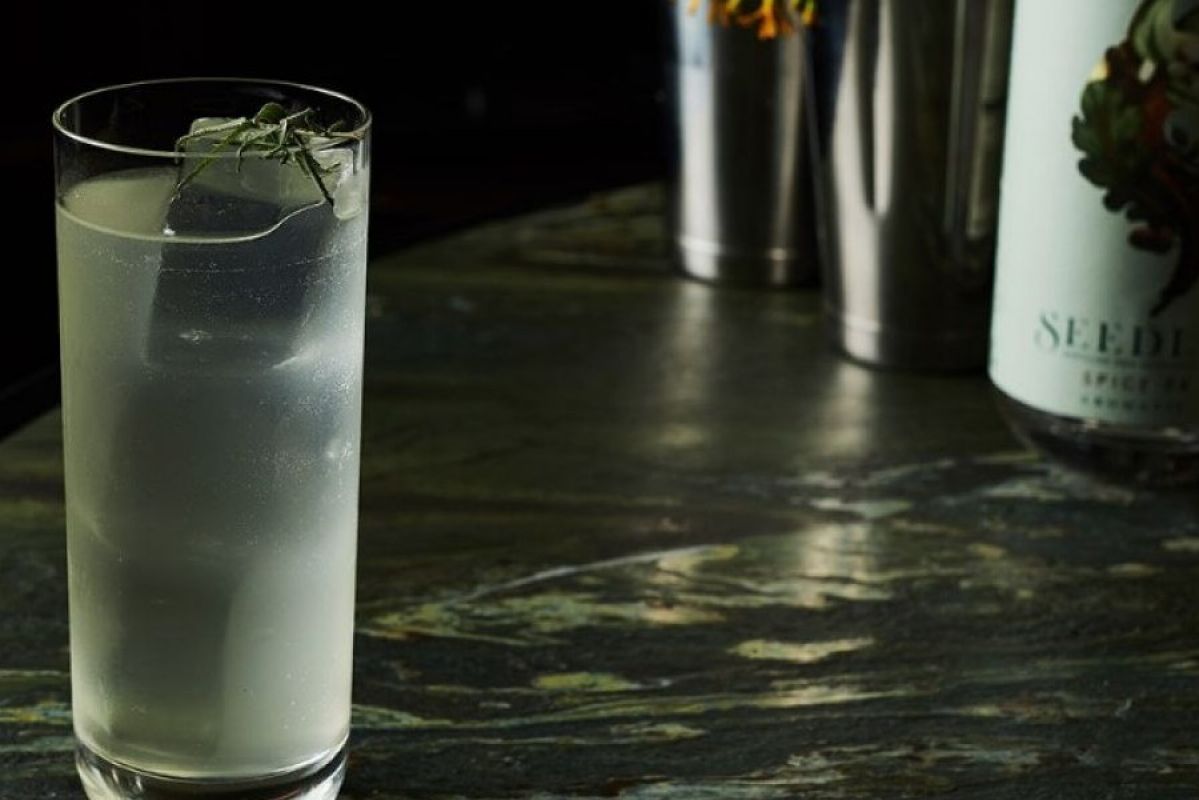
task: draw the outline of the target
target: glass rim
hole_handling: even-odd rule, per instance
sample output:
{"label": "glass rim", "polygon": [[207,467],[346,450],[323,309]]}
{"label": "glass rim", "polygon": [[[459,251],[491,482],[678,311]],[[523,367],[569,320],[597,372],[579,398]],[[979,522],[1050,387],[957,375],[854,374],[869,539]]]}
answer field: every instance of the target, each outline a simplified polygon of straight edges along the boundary
{"label": "glass rim", "polygon": [[175,150],[164,150],[123,145],[84,135],[70,130],[65,126],[63,118],[68,109],[86,99],[108,93],[154,85],[199,83],[204,82],[287,87],[309,91],[347,103],[361,114],[361,123],[348,132],[339,132],[363,141],[373,122],[372,113],[363,103],[344,93],[314,85],[293,81],[259,78],[212,76],[195,76],[141,80],[103,86],[74,95],[56,107],[51,116],[52,125],[58,133],[78,143],[99,149],[136,156],[176,159],[194,157],[198,154]]}

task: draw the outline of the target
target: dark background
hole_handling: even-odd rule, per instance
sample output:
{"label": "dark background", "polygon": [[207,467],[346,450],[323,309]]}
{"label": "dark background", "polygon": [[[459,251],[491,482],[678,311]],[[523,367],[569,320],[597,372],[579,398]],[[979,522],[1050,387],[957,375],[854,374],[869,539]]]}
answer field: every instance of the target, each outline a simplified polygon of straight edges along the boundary
{"label": "dark background", "polygon": [[7,77],[0,131],[0,167],[9,192],[4,217],[9,230],[8,276],[0,296],[0,435],[57,402],[57,356],[50,114],[60,102],[80,92],[108,84],[161,77],[234,75],[292,80],[340,90],[364,102],[375,115],[372,168],[371,250],[375,254],[484,220],[570,200],[596,190],[658,177],[665,173],[662,95],[667,0],[620,2],[401,2],[389,3],[149,3],[19,6],[5,10],[7,29],[0,62]]}

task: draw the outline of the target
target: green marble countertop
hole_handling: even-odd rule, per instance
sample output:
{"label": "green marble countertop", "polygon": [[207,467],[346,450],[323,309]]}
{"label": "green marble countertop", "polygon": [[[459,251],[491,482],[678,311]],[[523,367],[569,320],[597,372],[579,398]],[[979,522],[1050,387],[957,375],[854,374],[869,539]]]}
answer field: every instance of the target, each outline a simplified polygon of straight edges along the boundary
{"label": "green marble countertop", "polygon": [[[666,269],[657,194],[641,189],[485,228],[380,260],[371,269],[353,740],[344,798],[621,798],[625,800],[804,798],[1192,798],[1199,783],[1199,502],[1194,494],[1155,496],[1065,477],[1021,452],[998,419],[982,377],[932,377],[867,371],[825,352],[817,294],[719,290],[675,279]],[[59,417],[51,413],[0,444],[0,799],[80,798],[71,755]]]}

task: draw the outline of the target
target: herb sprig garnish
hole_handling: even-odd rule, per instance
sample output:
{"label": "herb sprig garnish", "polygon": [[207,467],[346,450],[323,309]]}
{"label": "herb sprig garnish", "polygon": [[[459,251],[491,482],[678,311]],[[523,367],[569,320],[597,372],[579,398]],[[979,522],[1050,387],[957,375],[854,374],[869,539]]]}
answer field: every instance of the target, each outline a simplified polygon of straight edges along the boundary
{"label": "herb sprig garnish", "polygon": [[234,150],[237,160],[236,168],[240,173],[244,156],[251,153],[266,159],[276,159],[282,164],[294,163],[315,185],[326,202],[332,205],[333,199],[323,178],[337,171],[337,166],[322,166],[313,155],[314,145],[323,148],[361,139],[360,134],[340,132],[341,122],[325,127],[317,123],[312,109],[306,108],[290,113],[280,104],[268,101],[251,119],[243,117],[196,129],[176,140],[176,150],[182,153],[185,145],[198,139],[218,137],[205,156],[192,170],[182,177],[176,187],[176,195],[226,152]]}

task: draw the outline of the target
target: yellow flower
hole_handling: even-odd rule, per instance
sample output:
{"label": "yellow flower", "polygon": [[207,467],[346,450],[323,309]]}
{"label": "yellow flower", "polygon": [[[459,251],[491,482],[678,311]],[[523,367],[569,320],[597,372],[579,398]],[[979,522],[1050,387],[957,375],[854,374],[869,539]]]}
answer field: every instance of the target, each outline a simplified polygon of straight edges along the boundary
{"label": "yellow flower", "polygon": [[817,4],[816,0],[792,0],[793,7],[798,9],[803,26],[810,27],[816,23],[817,17]]}
{"label": "yellow flower", "polygon": [[[781,35],[788,35],[795,32],[794,15],[798,15],[801,24],[806,27],[814,25],[817,18],[817,0],[756,0],[756,5],[751,11],[740,13],[746,0],[708,0],[710,21],[727,26],[732,19],[744,27],[756,27],[759,39],[771,39]],[[688,12],[697,13],[703,0],[688,0]]]}
{"label": "yellow flower", "polygon": [[784,10],[776,7],[775,0],[759,0],[759,6],[755,11],[737,16],[739,24],[749,27],[757,25],[759,39],[773,39],[781,33],[788,34],[794,31]]}

